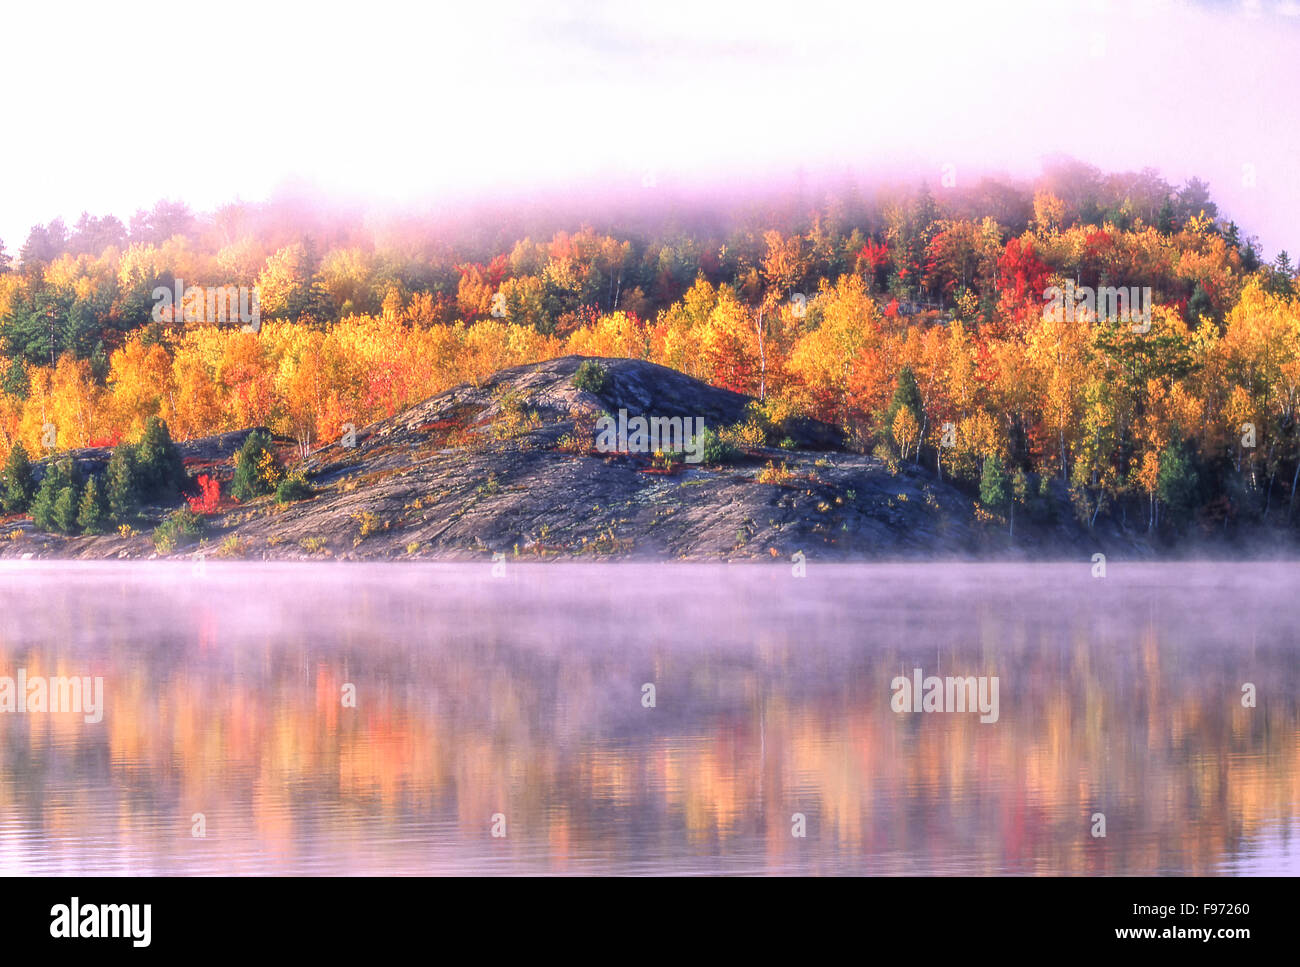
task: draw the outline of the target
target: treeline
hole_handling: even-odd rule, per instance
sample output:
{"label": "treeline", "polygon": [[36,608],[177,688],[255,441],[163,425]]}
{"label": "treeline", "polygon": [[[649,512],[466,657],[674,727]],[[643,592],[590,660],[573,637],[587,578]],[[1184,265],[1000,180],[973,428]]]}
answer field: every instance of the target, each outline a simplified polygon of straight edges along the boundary
{"label": "treeline", "polygon": [[84,474],[78,462],[68,456],[58,456],[48,462],[37,480],[25,444],[19,439],[10,449],[4,464],[0,503],[6,513],[28,513],[39,530],[69,534],[102,535],[114,527],[131,527],[144,503],[175,504],[191,485],[179,451],[173,442],[165,422],[155,415],[148,419],[138,442],[121,444],[114,449],[103,472]]}
{"label": "treeline", "polygon": [[[624,232],[585,227],[505,243],[480,226],[462,236],[416,219],[379,231],[355,221],[297,223],[291,214],[237,205],[203,218],[166,203],[123,224],[86,216],[70,231],[57,222],[36,228],[0,281],[0,454],[21,440],[32,453],[66,448],[139,439],[152,417],[162,417],[181,440],[261,424],[297,439],[303,451],[449,387],[507,366],[567,353],[641,357],[761,398],[774,427],[791,415],[810,414],[842,425],[858,446],[985,489],[990,511],[1011,515],[1058,479],[1088,522],[1108,513],[1150,529],[1229,525],[1240,518],[1291,522],[1300,466],[1294,399],[1300,380],[1300,319],[1294,270],[1286,253],[1263,265],[1257,246],[1220,215],[1201,181],[1173,188],[1151,171],[1110,177],[1074,162],[1059,162],[1032,186],[984,180],[967,189],[864,190],[849,184],[817,199],[789,196],[702,211],[639,215]],[[153,289],[186,286],[256,285],[265,323],[260,331],[185,322],[184,308],[155,321]],[[1066,284],[1150,288],[1153,310],[1149,330],[1087,315],[1056,322],[1043,308],[1046,288]]]}
{"label": "treeline", "polygon": [[[134,525],[145,521],[149,505],[165,514],[153,531],[153,543],[165,552],[204,533],[203,516],[221,509],[220,482],[206,474],[191,478],[165,421],[156,416],[149,416],[138,441],[114,445],[106,465],[98,472],[86,472],[71,455],[57,455],[46,462],[38,477],[23,441],[14,442],[0,471],[0,508],[7,514],[28,514],[37,530],[72,536],[105,534],[115,528],[123,537],[134,534]],[[237,454],[228,496],[240,502],[271,494],[279,504],[310,498],[315,491],[300,473],[286,471],[266,430],[255,430],[248,435]],[[186,497],[189,506],[168,510]]]}
{"label": "treeline", "polygon": [[[494,211],[488,224],[429,216],[379,221],[357,212],[329,212],[290,202],[231,205],[199,215],[166,200],[128,220],[84,214],[70,228],[60,219],[33,228],[13,260],[0,245],[0,346],[9,362],[1,376],[10,392],[21,391],[21,364],[53,365],[64,353],[89,360],[102,377],[109,357],[133,331],[154,324],[155,288],[257,286],[265,318],[326,324],[353,315],[390,315],[426,325],[502,317],[545,333],[566,335],[598,314],[622,310],[650,320],[680,298],[698,278],[742,288],[751,298],[762,285],[775,231],[783,248],[780,282],[806,292],[847,272],[870,274],[876,292],[956,308],[959,299],[976,299],[985,317],[995,308],[997,257],[1008,240],[1032,231],[1109,226],[1121,234],[1151,229],[1162,238],[1177,234],[1191,218],[1207,218],[1245,273],[1259,269],[1259,248],[1231,222],[1222,222],[1205,184],[1195,179],[1176,189],[1152,171],[1109,176],[1081,163],[1060,160],[1034,185],[982,179],[968,188],[882,187],[848,181],[750,197],[672,197],[649,191],[638,206],[579,227],[561,210]],[[1110,240],[1096,237],[1067,255],[1064,266],[1083,285],[1144,280],[1161,260],[1148,251],[1114,251]],[[1221,280],[1167,272],[1157,281],[1163,298],[1223,317]]]}

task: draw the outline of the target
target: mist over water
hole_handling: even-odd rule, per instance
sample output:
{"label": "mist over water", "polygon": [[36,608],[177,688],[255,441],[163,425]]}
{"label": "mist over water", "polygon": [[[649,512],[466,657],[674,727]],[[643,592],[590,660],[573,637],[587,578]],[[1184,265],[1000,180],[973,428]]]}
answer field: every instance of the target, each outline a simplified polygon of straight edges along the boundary
{"label": "mist over water", "polygon": [[[806,579],[793,578],[789,565],[507,565],[504,578],[483,565],[143,564],[10,563],[0,566],[0,676],[103,676],[105,713],[97,725],[73,713],[0,712],[0,874],[693,873],[1300,873],[1299,565],[1111,564],[1106,578],[1092,578],[1089,565],[821,565],[810,559]],[[998,721],[965,712],[895,713],[890,682],[919,668],[927,675],[999,678]],[[1106,838],[1091,836],[1093,813],[1106,814]],[[1258,707],[1241,706],[1245,682],[1257,686]],[[793,814],[806,816],[806,838],[791,836]],[[505,815],[506,836],[492,837],[493,815]],[[356,708],[343,705],[345,685],[355,685]],[[641,704],[645,684],[654,684],[654,708]],[[199,812],[207,835],[191,835]]]}

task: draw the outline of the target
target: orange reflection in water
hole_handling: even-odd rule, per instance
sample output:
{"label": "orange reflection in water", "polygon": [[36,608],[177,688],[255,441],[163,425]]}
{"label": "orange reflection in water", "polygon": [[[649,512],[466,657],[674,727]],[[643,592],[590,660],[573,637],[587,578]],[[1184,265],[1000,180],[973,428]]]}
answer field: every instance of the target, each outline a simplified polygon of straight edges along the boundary
{"label": "orange reflection in water", "polygon": [[[521,568],[505,583],[472,566],[311,568],[211,566],[202,582],[144,566],[64,567],[6,571],[0,591],[0,675],[103,675],[107,710],[97,726],[74,715],[0,713],[0,854],[5,872],[482,872],[1123,873],[1300,872],[1300,789],[1293,567],[1277,565],[1111,567],[1123,579],[1099,587],[1084,569],[937,565],[830,569],[797,585],[783,568]],[[977,714],[892,712],[890,681],[918,666],[927,674],[999,676],[999,721],[981,725]],[[1258,687],[1258,707],[1241,707],[1243,682]],[[1106,838],[1089,834],[1096,812],[1106,814]],[[205,815],[207,837],[191,836],[193,814]],[[644,683],[656,684],[656,707],[641,705]],[[506,836],[491,836],[496,815],[505,816]],[[803,814],[807,836],[790,834]]]}

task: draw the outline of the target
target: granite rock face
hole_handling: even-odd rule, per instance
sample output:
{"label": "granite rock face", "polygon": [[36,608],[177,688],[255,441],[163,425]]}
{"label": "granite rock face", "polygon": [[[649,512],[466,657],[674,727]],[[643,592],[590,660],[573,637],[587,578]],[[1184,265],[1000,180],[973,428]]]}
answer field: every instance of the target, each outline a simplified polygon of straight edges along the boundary
{"label": "granite rock face", "polygon": [[[879,459],[842,449],[840,431],[817,421],[799,420],[783,428],[785,449],[752,446],[726,464],[686,463],[666,467],[650,453],[602,452],[595,447],[595,421],[601,413],[700,419],[713,431],[745,420],[749,399],[657,365],[629,359],[600,359],[609,376],[599,394],[576,389],[572,380],[583,358],[570,356],[501,371],[479,386],[461,385],[308,455],[300,467],[317,492],[307,499],[279,506],[269,496],[210,515],[202,543],[177,548],[169,555],[265,559],[544,560],[581,558],[711,560],[838,560],[1047,556],[1076,557],[1099,545],[1097,537],[1068,522],[1047,527],[1017,522],[1014,542],[1002,528],[976,522],[972,497],[936,479],[933,469],[902,464],[892,469]],[[73,538],[34,533],[25,518],[5,522],[0,557],[143,558],[158,556],[148,533],[168,508],[149,508],[136,534]],[[182,445],[188,467],[228,481],[247,430]],[[103,464],[108,452],[81,451],[75,455],[88,471]],[[287,460],[298,456],[291,441],[279,441]]]}

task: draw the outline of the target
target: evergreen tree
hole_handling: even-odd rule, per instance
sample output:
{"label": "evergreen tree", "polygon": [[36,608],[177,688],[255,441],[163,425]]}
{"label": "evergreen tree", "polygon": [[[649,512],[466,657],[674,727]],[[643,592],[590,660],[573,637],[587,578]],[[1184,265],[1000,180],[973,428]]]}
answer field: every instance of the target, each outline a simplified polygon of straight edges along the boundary
{"label": "evergreen tree", "polygon": [[251,433],[245,441],[238,455],[230,493],[236,500],[245,501],[274,491],[283,473],[272,447],[272,440],[267,432],[258,430]]}
{"label": "evergreen tree", "polygon": [[38,530],[51,531],[58,529],[56,508],[61,492],[72,485],[72,472],[66,461],[47,463],[39,488],[31,505],[31,515]]}
{"label": "evergreen tree", "polygon": [[47,468],[30,508],[31,517],[35,526],[38,530],[47,531],[54,529],[54,505],[60,488],[56,485],[56,476],[52,468]]}
{"label": "evergreen tree", "polygon": [[17,441],[11,450],[3,472],[3,488],[0,492],[0,504],[7,513],[19,513],[27,511],[31,503],[35,490],[34,480],[30,462],[27,452],[21,441]]}
{"label": "evergreen tree", "polygon": [[85,534],[101,534],[107,532],[109,510],[99,476],[91,476],[87,483],[81,499],[76,522]]}
{"label": "evergreen tree", "polygon": [[4,343],[6,355],[17,361],[39,366],[52,366],[59,356],[69,353],[80,359],[89,357],[98,344],[101,322],[111,311],[111,292],[106,290],[81,296],[71,289],[37,283],[28,288],[15,292],[7,312],[0,316],[0,342]]}
{"label": "evergreen tree", "polygon": [[55,500],[53,511],[53,521],[58,530],[65,534],[75,534],[77,530],[77,520],[79,507],[81,500],[81,490],[77,483],[73,481],[63,487],[59,492]]}
{"label": "evergreen tree", "polygon": [[135,449],[136,462],[135,475],[138,496],[141,500],[162,502],[176,499],[186,483],[186,476],[180,451],[171,440],[167,424],[157,416],[148,418],[143,435]]}
{"label": "evergreen tree", "polygon": [[1262,264],[1260,248],[1256,238],[1250,237],[1239,249],[1242,260],[1242,267],[1245,272],[1250,273],[1256,271]]}
{"label": "evergreen tree", "polygon": [[998,455],[993,453],[984,462],[980,485],[980,500],[986,507],[998,511],[1007,505],[1010,494],[1008,477]]}
{"label": "evergreen tree", "polygon": [[1208,294],[1200,282],[1197,282],[1187,305],[1188,322],[1194,327],[1198,326],[1201,316],[1213,316],[1213,306]]}
{"label": "evergreen tree", "polygon": [[139,499],[135,481],[135,448],[129,444],[121,444],[114,449],[107,466],[105,487],[109,511],[113,521],[124,522],[133,519],[137,512]]}
{"label": "evergreen tree", "polygon": [[1166,235],[1173,234],[1177,229],[1175,209],[1171,198],[1166,197],[1159,211],[1157,218],[1157,231]]}
{"label": "evergreen tree", "polygon": [[1188,520],[1195,508],[1198,485],[1198,478],[1191,456],[1185,443],[1178,443],[1169,447],[1160,454],[1157,482],[1157,495],[1167,508],[1169,522],[1177,528]]}
{"label": "evergreen tree", "polygon": [[1279,254],[1266,274],[1265,281],[1265,289],[1275,295],[1286,298],[1292,296],[1294,292],[1293,281],[1295,274],[1295,270],[1290,261],[1288,253],[1283,249]]}
{"label": "evergreen tree", "polygon": [[885,428],[892,427],[899,408],[905,407],[911,410],[919,428],[923,425],[922,415],[923,411],[922,398],[911,366],[903,366],[898,375],[896,389],[886,412]]}
{"label": "evergreen tree", "polygon": [[[914,420],[916,431],[915,449],[917,460],[920,456],[920,446],[925,427],[921,395],[911,366],[903,366],[898,375],[895,392],[886,411],[883,426],[883,430],[887,440],[892,434],[898,413],[902,409],[909,410]],[[905,452],[901,455],[906,458]]]}

